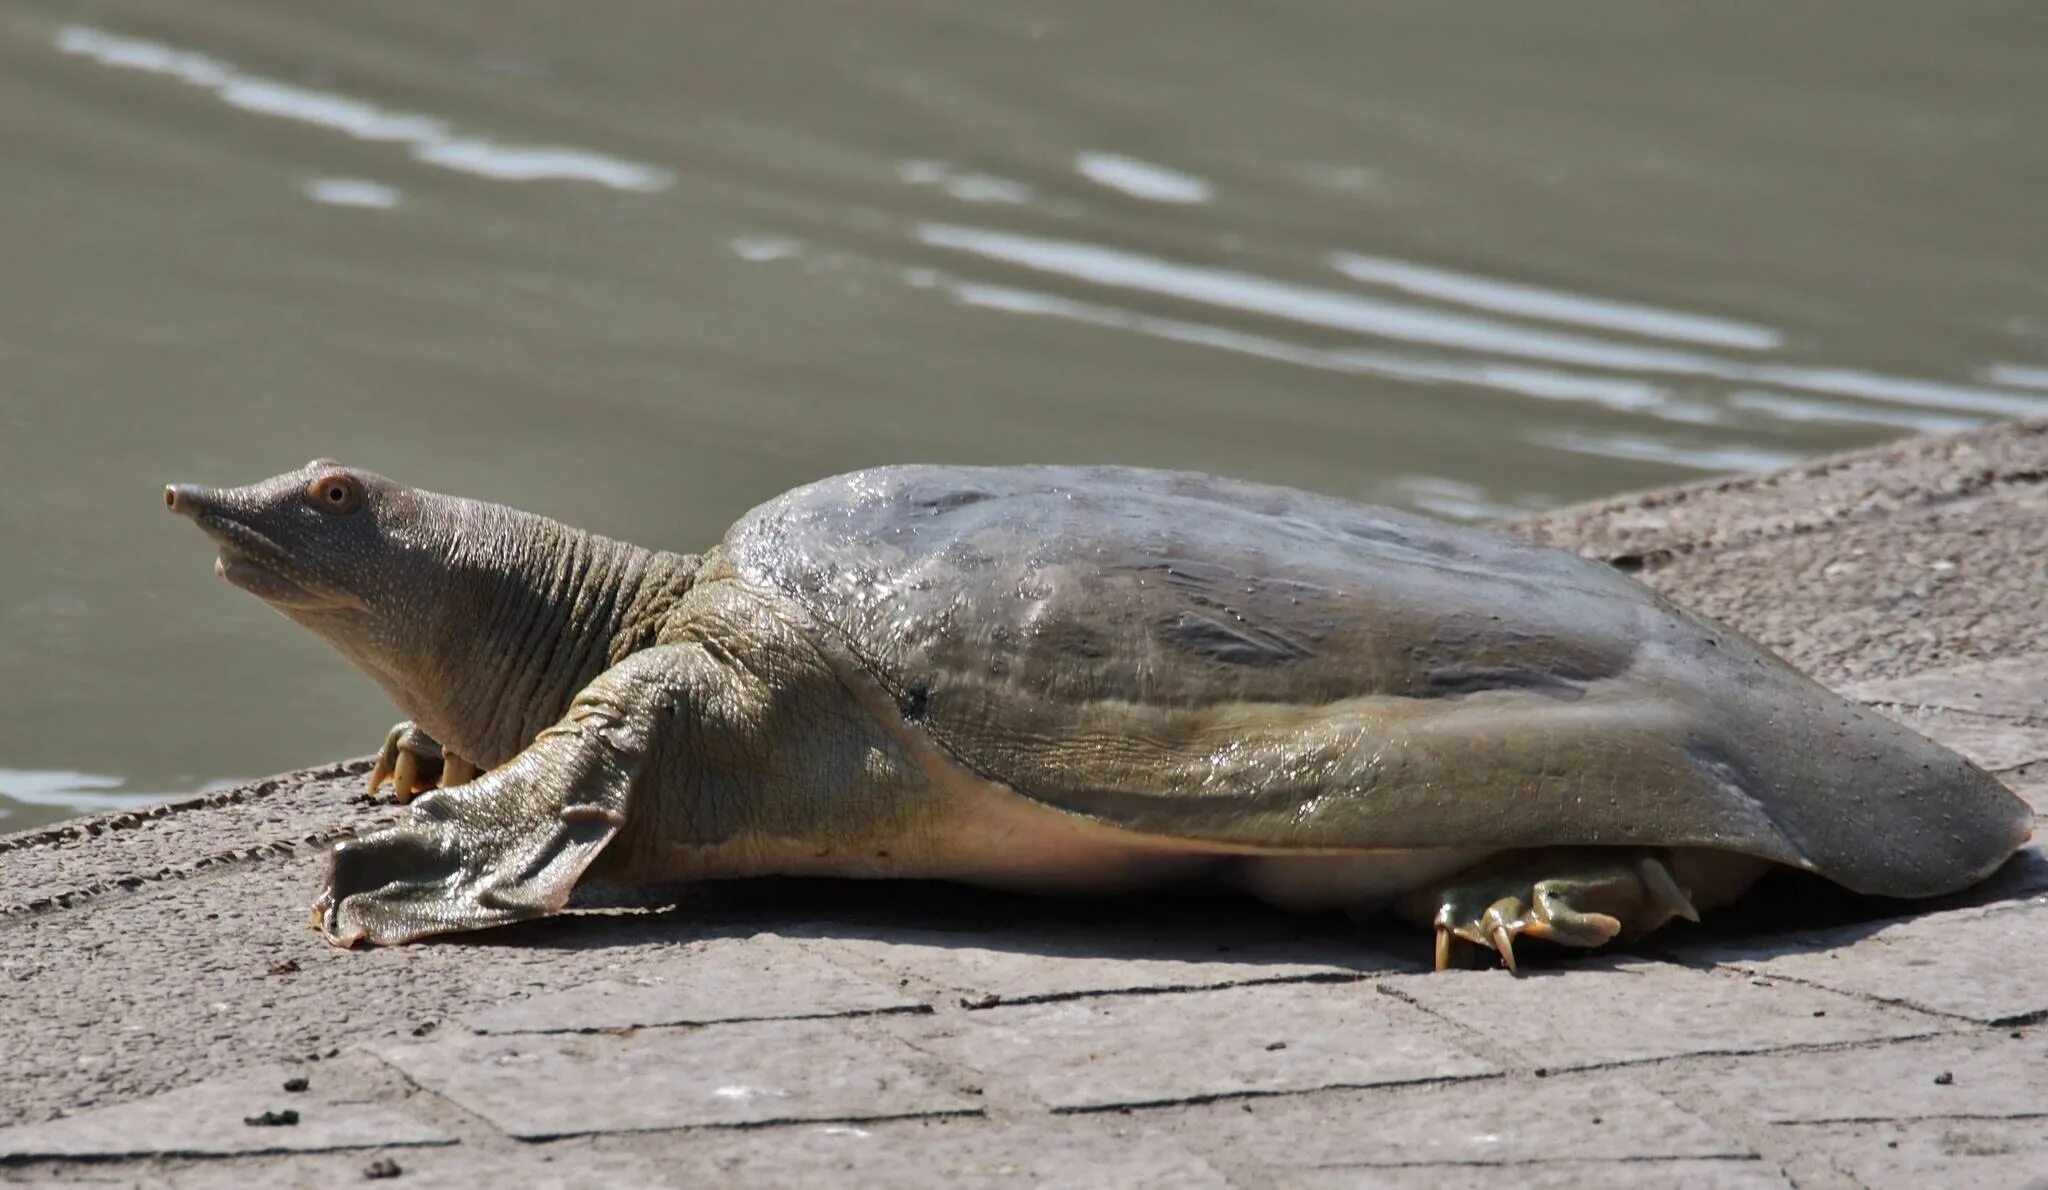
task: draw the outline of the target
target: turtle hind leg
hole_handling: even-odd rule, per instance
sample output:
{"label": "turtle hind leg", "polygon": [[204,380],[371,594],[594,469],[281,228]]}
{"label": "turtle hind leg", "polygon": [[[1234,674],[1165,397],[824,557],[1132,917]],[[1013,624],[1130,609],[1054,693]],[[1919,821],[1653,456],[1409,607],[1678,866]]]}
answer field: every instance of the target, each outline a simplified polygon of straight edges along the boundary
{"label": "turtle hind leg", "polygon": [[[1511,852],[1409,894],[1400,905],[1406,915],[1428,921],[1435,931],[1435,966],[1438,971],[1453,966],[1464,944],[1491,949],[1510,971],[1518,969],[1513,942],[1524,936],[1567,946],[1595,948],[1623,935],[1640,935],[1677,918],[1698,921],[1694,895],[1673,869],[1689,875],[1702,867],[1690,854],[1682,864],[1663,850],[1632,848],[1554,848]],[[1733,897],[1721,887],[1729,881],[1715,880],[1711,904],[1720,904]],[[1734,864],[1760,872],[1766,864],[1731,855]]]}

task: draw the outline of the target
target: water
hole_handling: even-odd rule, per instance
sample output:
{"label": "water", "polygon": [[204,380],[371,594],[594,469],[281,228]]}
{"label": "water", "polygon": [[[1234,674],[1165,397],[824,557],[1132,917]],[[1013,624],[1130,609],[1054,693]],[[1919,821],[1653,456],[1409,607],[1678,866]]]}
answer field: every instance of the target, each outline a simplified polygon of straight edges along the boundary
{"label": "water", "polygon": [[373,688],[306,635],[211,576],[211,550],[160,506],[165,481],[247,482],[326,454],[418,484],[518,504],[651,545],[699,549],[748,506],[807,478],[884,461],[1109,461],[1215,470],[1475,520],[2048,409],[2047,14],[2038,4],[1592,5],[1381,6],[1331,0],[1272,7],[1175,3],[684,6],[634,0],[593,8],[493,0],[335,5],[227,0],[79,5],[20,0],[0,11],[0,713],[0,831],[369,750],[394,716]]}

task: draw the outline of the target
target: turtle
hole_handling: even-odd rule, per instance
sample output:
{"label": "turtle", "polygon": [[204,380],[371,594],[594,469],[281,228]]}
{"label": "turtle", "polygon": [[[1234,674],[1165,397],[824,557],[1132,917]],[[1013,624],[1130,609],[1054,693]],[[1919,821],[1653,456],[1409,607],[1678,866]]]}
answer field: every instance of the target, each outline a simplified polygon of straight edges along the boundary
{"label": "turtle", "polygon": [[217,572],[329,642],[376,681],[408,717],[389,732],[369,779],[410,804],[398,822],[335,845],[313,923],[336,946],[388,945],[554,914],[583,880],[670,882],[767,875],[929,879],[1088,897],[1180,886],[1228,887],[1292,911],[1390,912],[1432,931],[1438,969],[1491,953],[1512,969],[1519,937],[1589,949],[1732,903],[1772,869],[1797,868],[1864,894],[1925,899],[1984,879],[2031,835],[2029,807],[1973,763],[1815,682],[1765,648],[1596,559],[1394,509],[1214,475],[1110,466],[888,466],[820,479],[757,506],[701,555],[642,548],[504,506],[436,494],[326,460],[232,490],[173,484],[164,499],[218,544]]}

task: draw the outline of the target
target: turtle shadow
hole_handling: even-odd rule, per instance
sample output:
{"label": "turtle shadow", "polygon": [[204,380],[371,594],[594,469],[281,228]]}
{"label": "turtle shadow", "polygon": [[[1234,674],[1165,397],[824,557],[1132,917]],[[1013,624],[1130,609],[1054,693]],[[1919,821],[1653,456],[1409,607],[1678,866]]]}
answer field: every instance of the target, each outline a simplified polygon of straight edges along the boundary
{"label": "turtle shadow", "polygon": [[2048,892],[2048,855],[2039,846],[2021,850],[1983,881],[1957,893],[1926,899],[1901,899],[1858,894],[1814,875],[1786,869],[1770,873],[1736,904],[1705,915],[1700,923],[1679,922],[1620,949],[1645,957],[1688,964],[1737,963],[1844,948],[1905,922],[1941,913],[1996,909]]}
{"label": "turtle shadow", "polygon": [[1398,923],[1355,923],[1340,913],[1294,913],[1273,908],[1237,893],[1185,890],[1084,897],[998,891],[935,881],[862,881],[774,877],[691,885],[624,887],[594,885],[580,891],[570,914],[461,937],[466,941],[577,951],[761,934],[962,950],[971,949],[1050,959],[1133,959],[1183,963],[1228,963],[1248,967],[1243,979],[1263,979],[1257,968],[1332,968],[1361,976],[1419,969],[1430,960],[1429,934]]}
{"label": "turtle shadow", "polygon": [[[1298,972],[1304,965],[1367,976],[1427,970],[1434,954],[1430,933],[1407,922],[1277,910],[1240,894],[1186,890],[1087,897],[1013,893],[928,881],[861,881],[776,877],[688,885],[590,886],[580,890],[570,914],[449,939],[450,943],[580,951],[675,944],[703,939],[765,934],[993,952],[1050,959],[1126,959],[1243,965],[1245,980],[1261,980],[1260,968]],[[1905,920],[1936,913],[1989,908],[2048,892],[2048,855],[2029,847],[1980,884],[1955,895],[1918,901],[1864,896],[1809,875],[1787,870],[1770,874],[1735,905],[1593,952],[1535,943],[1518,944],[1524,974],[1569,970],[1579,960],[1624,955],[1696,966],[1843,948]]]}

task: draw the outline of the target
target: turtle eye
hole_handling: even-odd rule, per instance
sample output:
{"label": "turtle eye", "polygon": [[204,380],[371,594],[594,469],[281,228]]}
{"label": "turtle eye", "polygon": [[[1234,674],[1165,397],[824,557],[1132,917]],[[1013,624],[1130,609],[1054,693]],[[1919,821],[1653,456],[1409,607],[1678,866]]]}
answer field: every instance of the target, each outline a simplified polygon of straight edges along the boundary
{"label": "turtle eye", "polygon": [[363,494],[362,486],[353,476],[343,473],[332,473],[316,480],[307,487],[306,496],[307,501],[325,513],[336,515],[344,515],[355,512],[362,504]]}

